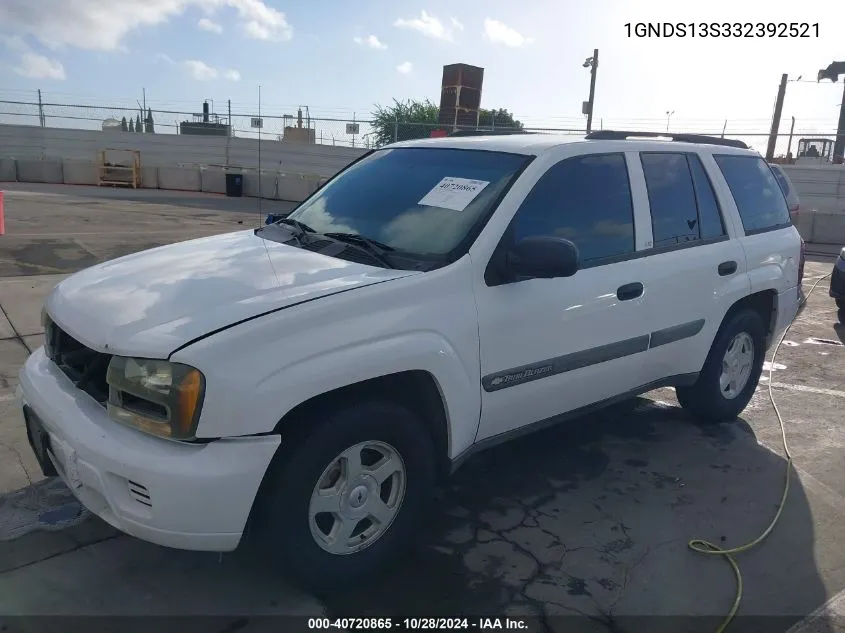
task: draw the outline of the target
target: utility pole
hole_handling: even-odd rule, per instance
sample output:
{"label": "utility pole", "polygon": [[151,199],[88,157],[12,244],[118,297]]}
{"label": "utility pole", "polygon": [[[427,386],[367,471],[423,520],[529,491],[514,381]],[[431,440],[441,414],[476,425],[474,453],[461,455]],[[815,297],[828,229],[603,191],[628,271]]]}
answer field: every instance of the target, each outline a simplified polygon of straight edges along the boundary
{"label": "utility pole", "polygon": [[[261,172],[261,134],[263,122],[261,119],[261,84],[258,87],[258,117],[262,124],[258,128],[258,203],[259,216],[261,216],[262,208]],[[259,217],[259,223],[263,220]]]}
{"label": "utility pole", "polygon": [[591,69],[591,75],[589,95],[588,101],[584,105],[585,114],[587,114],[587,122],[586,131],[588,135],[591,132],[594,107],[594,102],[596,78],[598,63],[599,49],[594,49],[593,56],[585,60],[583,67]]}
{"label": "utility pole", "polygon": [[787,153],[785,154],[789,157],[791,153],[791,144],[793,139],[793,135],[795,123],[795,118],[794,115],[791,119],[791,124],[789,136],[788,141]]}
{"label": "utility pole", "polygon": [[44,128],[46,125],[46,120],[43,107],[41,90],[38,88],[38,99],[39,119],[40,127]]}
{"label": "utility pole", "polygon": [[229,98],[228,103],[228,115],[227,122],[229,129],[227,136],[226,149],[226,167],[229,168],[230,154],[230,148],[232,133],[232,124],[231,105],[231,101]]}
{"label": "utility pole", "polygon": [[778,91],[772,123],[766,154],[766,160],[770,161],[773,159],[783,105],[788,75],[783,73]]}
{"label": "utility pole", "polygon": [[721,138],[724,138],[728,121],[726,119],[723,126],[722,134],[721,132]]}

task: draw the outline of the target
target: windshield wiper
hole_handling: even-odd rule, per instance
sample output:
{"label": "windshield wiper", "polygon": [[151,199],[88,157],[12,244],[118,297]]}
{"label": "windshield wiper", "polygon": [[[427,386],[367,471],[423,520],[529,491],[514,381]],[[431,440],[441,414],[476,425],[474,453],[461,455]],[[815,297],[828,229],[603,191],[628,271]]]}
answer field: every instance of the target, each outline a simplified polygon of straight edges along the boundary
{"label": "windshield wiper", "polygon": [[389,259],[389,252],[395,250],[393,247],[373,239],[369,238],[357,233],[347,232],[329,232],[321,234],[327,237],[356,246],[368,252],[383,265],[389,268],[396,268]]}

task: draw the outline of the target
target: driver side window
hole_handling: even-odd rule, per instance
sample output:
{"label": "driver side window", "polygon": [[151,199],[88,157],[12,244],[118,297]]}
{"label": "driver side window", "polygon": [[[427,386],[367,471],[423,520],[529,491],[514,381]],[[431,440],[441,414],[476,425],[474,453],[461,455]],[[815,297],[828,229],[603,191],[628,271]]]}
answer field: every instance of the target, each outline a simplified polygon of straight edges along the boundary
{"label": "driver side window", "polygon": [[633,206],[625,157],[621,152],[579,156],[566,159],[552,166],[539,180],[523,202],[511,225],[515,242],[531,236],[549,236],[565,238],[575,243],[579,250],[581,267],[601,265],[603,261],[635,252],[634,222]]}

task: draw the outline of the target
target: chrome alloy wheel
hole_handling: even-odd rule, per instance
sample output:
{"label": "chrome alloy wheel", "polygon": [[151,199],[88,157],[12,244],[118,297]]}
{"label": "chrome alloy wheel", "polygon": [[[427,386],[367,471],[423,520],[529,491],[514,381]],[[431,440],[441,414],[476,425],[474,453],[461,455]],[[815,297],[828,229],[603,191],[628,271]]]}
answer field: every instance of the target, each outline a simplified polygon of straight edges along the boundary
{"label": "chrome alloy wheel", "polygon": [[722,369],[719,381],[722,394],[726,399],[734,399],[741,393],[747,384],[751,374],[755,357],[754,344],[750,335],[745,332],[741,332],[733,338],[728,346],[722,362]]}
{"label": "chrome alloy wheel", "polygon": [[407,487],[405,464],[397,450],[386,443],[373,441],[360,443],[345,450],[333,460],[323,472],[313,489],[309,506],[309,525],[313,538],[323,550],[336,555],[347,555],[363,550],[384,535],[399,512]]}

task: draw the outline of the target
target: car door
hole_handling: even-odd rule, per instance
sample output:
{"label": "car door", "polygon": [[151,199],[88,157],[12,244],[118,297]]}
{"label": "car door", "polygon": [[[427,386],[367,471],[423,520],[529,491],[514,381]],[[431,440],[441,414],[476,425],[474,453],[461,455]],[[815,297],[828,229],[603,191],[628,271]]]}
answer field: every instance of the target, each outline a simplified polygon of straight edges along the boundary
{"label": "car door", "polygon": [[636,256],[634,207],[624,152],[572,156],[559,161],[540,176],[519,207],[499,243],[487,272],[507,248],[523,238],[541,235],[563,237],[575,243],[580,252],[580,269],[568,278],[503,281],[491,273],[476,281],[475,293],[478,307],[482,388],[482,411],[477,441],[497,436],[568,411],[573,411],[637,387],[649,339],[640,266]]}
{"label": "car door", "polygon": [[677,376],[689,378],[702,367],[723,317],[732,304],[749,293],[745,254],[738,239],[730,239],[729,231],[705,166],[697,153],[680,151],[645,151],[638,153],[639,164],[633,158],[631,173],[634,180],[643,179],[647,193],[647,204],[651,221],[646,237],[649,248],[643,252],[642,270],[649,283],[643,314],[651,326],[650,348],[644,371],[649,382]]}

